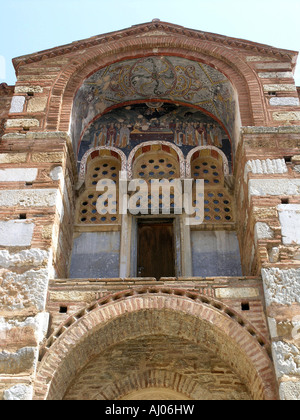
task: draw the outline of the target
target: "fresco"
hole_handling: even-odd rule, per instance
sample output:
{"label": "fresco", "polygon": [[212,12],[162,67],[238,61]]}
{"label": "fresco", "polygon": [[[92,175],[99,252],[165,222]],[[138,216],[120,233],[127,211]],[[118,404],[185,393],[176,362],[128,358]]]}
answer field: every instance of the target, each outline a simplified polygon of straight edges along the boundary
{"label": "fresco", "polygon": [[224,152],[230,164],[232,160],[232,155],[231,144],[225,131],[215,120],[196,109],[167,103],[152,103],[136,104],[116,109],[103,115],[93,123],[85,133],[79,146],[78,153],[78,165],[86,152],[90,149],[101,146],[108,146],[120,148],[128,156],[131,150],[139,144],[146,141],[157,140],[169,141],[180,147],[185,155],[194,147],[208,145],[218,147]]}
{"label": "fresco", "polygon": [[[78,150],[78,143],[84,130],[92,120],[114,106],[128,103],[160,101],[194,105],[200,107],[221,121],[231,138],[233,134],[236,108],[234,90],[228,79],[217,70],[205,64],[192,61],[178,57],[162,57],[155,56],[116,63],[100,70],[87,79],[79,89],[74,100],[71,131],[75,150]],[[184,142],[182,135],[178,135],[178,142]],[[114,136],[113,127],[111,127],[111,140]],[[194,129],[190,128],[191,134]],[[126,130],[125,126],[121,128]]]}

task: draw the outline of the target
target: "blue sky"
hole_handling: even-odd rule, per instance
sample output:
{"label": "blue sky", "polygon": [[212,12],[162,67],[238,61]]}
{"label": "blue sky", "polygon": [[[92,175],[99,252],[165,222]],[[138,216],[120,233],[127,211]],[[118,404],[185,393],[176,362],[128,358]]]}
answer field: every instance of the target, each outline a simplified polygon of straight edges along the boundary
{"label": "blue sky", "polygon": [[[11,62],[12,58],[65,44],[97,35],[126,28],[136,24],[148,22],[155,18],[194,29],[206,31],[266,44],[281,48],[300,51],[300,0],[253,0],[249,1],[237,0],[0,0],[0,82],[15,84],[14,70]],[[296,83],[300,87],[300,57],[296,77]]]}

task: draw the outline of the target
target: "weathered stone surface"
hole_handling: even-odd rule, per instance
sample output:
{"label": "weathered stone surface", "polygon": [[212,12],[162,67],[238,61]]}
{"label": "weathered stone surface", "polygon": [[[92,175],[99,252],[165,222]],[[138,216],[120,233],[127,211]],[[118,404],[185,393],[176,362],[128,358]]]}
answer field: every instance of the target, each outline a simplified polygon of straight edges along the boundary
{"label": "weathered stone surface", "polygon": [[15,163],[23,163],[26,161],[27,155],[26,153],[18,153],[20,154],[12,153],[3,153],[1,154],[0,155],[0,164]]}
{"label": "weathered stone surface", "polygon": [[269,226],[267,223],[258,222],[255,226],[255,237],[256,241],[264,239],[272,239],[274,236],[274,232]]}
{"label": "weathered stone surface", "polygon": [[0,207],[11,207],[15,206],[28,207],[51,207],[56,205],[60,194],[58,189],[37,189],[29,190],[25,189],[23,190],[6,190],[0,191]]}
{"label": "weathered stone surface", "polygon": [[300,303],[300,269],[293,269],[281,270],[277,268],[272,268],[268,269],[262,269],[262,275],[264,283],[266,302],[269,307],[272,303],[276,303],[284,305],[290,305],[296,302]]}
{"label": "weathered stone surface", "polygon": [[253,288],[237,287],[239,288],[218,288],[216,291],[216,297],[222,299],[226,299],[230,298],[237,299],[250,298],[254,298],[259,296],[259,292],[257,289]]}
{"label": "weathered stone surface", "polygon": [[34,370],[36,363],[37,349],[33,347],[25,347],[15,352],[10,352],[4,351],[0,352],[0,374],[18,374],[27,372],[31,372]]}
{"label": "weathered stone surface", "polygon": [[76,240],[75,238],[70,271],[70,278],[94,278],[119,277],[120,232],[99,232],[97,233],[82,233]]}
{"label": "weathered stone surface", "polygon": [[267,63],[259,63],[255,64],[255,67],[258,69],[274,70],[277,69],[291,69],[291,64],[288,62],[280,62],[272,63],[274,62],[269,62]]}
{"label": "weathered stone surface", "polygon": [[299,106],[299,100],[298,98],[290,97],[285,97],[287,98],[281,97],[275,97],[270,99],[270,105],[275,106]]}
{"label": "weathered stone surface", "polygon": [[32,156],[32,160],[33,162],[44,163],[49,163],[47,162],[54,163],[60,163],[63,161],[64,157],[64,153],[58,152],[50,152],[46,153],[40,152],[42,153],[33,153]]}
{"label": "weathered stone surface", "polygon": [[300,399],[300,381],[296,381],[292,380],[294,381],[282,382],[280,385],[280,389],[279,389],[281,400],[290,400],[299,401]]}
{"label": "weathered stone surface", "polygon": [[273,342],[273,353],[275,356],[275,368],[277,372],[277,376],[280,378],[285,375],[300,376],[300,349],[292,344],[281,341]]}
{"label": "weathered stone surface", "polygon": [[14,96],[12,99],[10,111],[8,112],[13,113],[19,113],[23,112],[25,101],[25,97],[23,96]]}
{"label": "weathered stone surface", "polygon": [[277,58],[273,57],[261,56],[258,55],[254,56],[250,56],[246,57],[246,60],[249,62],[257,62],[261,61],[266,62],[278,61]]}
{"label": "weathered stone surface", "polygon": [[40,86],[32,85],[24,86],[20,86],[20,85],[15,87],[15,93],[41,93],[43,92],[43,88]]}
{"label": "weathered stone surface", "polygon": [[300,179],[249,179],[249,197],[254,196],[264,196],[271,195],[269,196],[292,195],[300,195]]}
{"label": "weathered stone surface", "polygon": [[30,99],[30,100],[27,107],[27,112],[32,113],[45,111],[45,110],[47,103],[48,98],[46,97],[44,98],[34,98]]}
{"label": "weathered stone surface", "polygon": [[4,391],[3,400],[10,401],[28,401],[32,400],[33,394],[33,388],[34,387],[23,384],[18,384]]}
{"label": "weathered stone surface", "polygon": [[191,234],[192,252],[193,275],[201,277],[218,276],[237,276],[242,274],[242,271],[240,261],[238,240],[235,232],[219,231],[210,232],[200,231],[193,231]]}
{"label": "weathered stone surface", "polygon": [[274,121],[296,121],[300,120],[300,112],[296,111],[292,112],[275,112],[273,113],[273,117]]}
{"label": "weathered stone surface", "polygon": [[0,250],[0,267],[4,268],[21,267],[25,268],[26,267],[36,267],[47,266],[49,261],[51,258],[51,250],[47,251],[38,249],[31,249],[15,253],[11,253],[7,250]]}
{"label": "weathered stone surface", "polygon": [[34,317],[28,317],[23,321],[19,321],[13,317],[12,319],[0,317],[0,349],[5,350],[13,348],[19,348],[22,346],[35,346],[39,344],[44,338],[47,332],[49,320],[49,314],[45,312],[41,312]]}
{"label": "weathered stone surface", "polygon": [[39,311],[44,311],[49,277],[49,269],[41,269],[39,270],[30,270],[22,274],[15,274],[8,271],[4,272],[2,275],[0,286],[0,314],[6,314],[13,311],[21,311],[28,308]]}
{"label": "weathered stone surface", "polygon": [[33,182],[36,178],[38,173],[38,169],[36,168],[15,168],[11,169],[0,169],[0,182]]}
{"label": "weathered stone surface", "polygon": [[50,175],[50,176],[53,181],[58,181],[62,179],[63,179],[63,168],[61,166],[57,166],[51,170]]}
{"label": "weathered stone surface", "polygon": [[27,221],[19,220],[12,220],[14,221],[0,222],[0,246],[4,246],[11,247],[17,246],[22,247],[31,245],[34,230],[35,226],[34,224]]}
{"label": "weathered stone surface", "polygon": [[287,204],[278,206],[279,218],[282,229],[283,244],[288,245],[300,245],[300,205],[294,204]]}
{"label": "weathered stone surface", "polygon": [[250,172],[254,173],[255,174],[278,174],[287,173],[288,171],[286,164],[284,160],[285,159],[276,159],[258,160],[259,159],[255,160],[248,161],[245,170],[245,176]]}
{"label": "weathered stone surface", "polygon": [[265,92],[273,92],[271,91],[277,92],[275,91],[281,92],[279,91],[286,92],[296,92],[296,86],[293,84],[269,84],[263,86]]}
{"label": "weathered stone surface", "polygon": [[264,78],[271,79],[277,78],[280,79],[285,78],[289,78],[289,79],[294,77],[292,72],[262,72],[258,74],[260,78],[266,79]]}
{"label": "weathered stone surface", "polygon": [[36,119],[11,119],[6,122],[6,127],[9,128],[22,128],[20,127],[26,128],[35,127],[39,127],[40,124],[38,120]]}

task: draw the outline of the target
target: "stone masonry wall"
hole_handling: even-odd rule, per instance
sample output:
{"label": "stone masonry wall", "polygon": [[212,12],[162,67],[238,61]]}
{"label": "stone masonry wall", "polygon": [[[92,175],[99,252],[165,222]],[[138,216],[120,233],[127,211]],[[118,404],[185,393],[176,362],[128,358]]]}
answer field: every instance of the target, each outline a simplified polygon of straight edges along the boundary
{"label": "stone masonry wall", "polygon": [[239,231],[243,269],[245,274],[250,275],[262,273],[265,291],[266,309],[272,341],[273,356],[281,399],[300,399],[300,373],[299,369],[300,355],[299,329],[300,325],[300,307],[299,290],[300,282],[300,168],[299,164],[300,128],[283,127],[279,129],[253,128],[244,128],[243,146],[240,150],[240,163],[237,170],[237,200],[240,216]]}
{"label": "stone masonry wall", "polygon": [[0,154],[0,305],[0,399],[31,399],[33,390],[32,383],[37,365],[39,343],[43,340],[48,329],[49,314],[45,310],[45,306],[49,279],[67,275],[72,242],[72,224],[74,208],[74,199],[73,195],[74,175],[73,164],[70,160],[68,150],[68,138],[62,133],[50,134],[42,134],[33,136],[29,134],[5,136],[1,139]]}

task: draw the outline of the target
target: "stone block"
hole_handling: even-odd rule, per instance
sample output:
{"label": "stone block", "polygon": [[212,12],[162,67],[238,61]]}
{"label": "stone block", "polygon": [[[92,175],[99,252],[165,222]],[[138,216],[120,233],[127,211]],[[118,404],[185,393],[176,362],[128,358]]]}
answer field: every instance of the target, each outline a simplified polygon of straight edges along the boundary
{"label": "stone block", "polygon": [[252,196],[277,196],[296,195],[300,195],[300,179],[249,179],[249,198]]}
{"label": "stone block", "polygon": [[70,278],[110,278],[119,277],[120,251],[120,232],[99,232],[97,233],[84,233],[74,240],[74,244],[70,272]]}
{"label": "stone block", "polygon": [[254,66],[258,69],[267,70],[273,70],[288,69],[292,70],[291,63],[287,62],[278,62],[274,63],[271,62],[267,63],[258,63]]}
{"label": "stone block", "polygon": [[291,305],[296,302],[296,303],[300,303],[300,269],[290,269],[282,270],[278,268],[273,268],[265,269],[265,267],[262,271],[262,275],[264,286],[266,302],[267,306],[269,306],[273,303],[284,305]]}
{"label": "stone block", "polygon": [[298,112],[275,112],[273,113],[273,117],[274,121],[296,121],[300,120],[300,112],[296,111]]}
{"label": "stone block", "polygon": [[2,274],[0,289],[0,315],[5,316],[10,313],[15,312],[23,312],[27,309],[42,311],[44,312],[48,285],[50,274],[50,266],[52,262],[50,259],[48,268],[44,268],[39,270],[29,270],[22,274],[18,274],[7,271]]}
{"label": "stone block", "polygon": [[10,401],[28,401],[32,400],[33,396],[33,388],[34,387],[23,384],[18,384],[4,391],[3,398],[3,400]]}
{"label": "stone block", "polygon": [[238,240],[235,232],[219,231],[210,232],[200,231],[191,231],[192,249],[192,254],[193,276],[198,277],[227,276],[237,276],[242,275]]}
{"label": "stone block", "polygon": [[237,288],[220,288],[216,289],[216,297],[222,299],[240,299],[255,298],[259,297],[259,290],[254,288],[235,287]]}
{"label": "stone block", "polygon": [[23,96],[15,96],[12,98],[11,105],[9,113],[22,113],[24,109],[25,99],[25,97]]}
{"label": "stone block", "polygon": [[261,56],[257,56],[257,55],[255,56],[247,56],[246,58],[247,62],[257,62],[261,61],[264,62],[268,62],[277,61],[277,59],[272,57]]}
{"label": "stone block", "polygon": [[257,222],[255,226],[255,238],[256,242],[259,240],[270,239],[274,238],[274,232],[269,226],[267,223]]}
{"label": "stone block", "polygon": [[300,204],[285,204],[278,206],[279,218],[282,229],[283,245],[300,245]]}
{"label": "stone block", "polygon": [[36,119],[11,119],[6,122],[6,128],[24,128],[39,127],[40,124],[38,120]]}
{"label": "stone block", "polygon": [[38,249],[30,249],[15,253],[12,253],[7,250],[0,250],[0,267],[5,268],[19,267],[26,268],[30,267],[30,268],[46,266],[48,265],[48,262],[51,258],[51,250],[47,251]]}
{"label": "stone block", "polygon": [[11,207],[15,206],[28,207],[51,207],[57,205],[58,196],[60,194],[58,189],[25,189],[21,190],[6,190],[0,191],[0,207]]}
{"label": "stone block", "polygon": [[37,97],[36,98],[32,98],[28,103],[27,108],[27,112],[32,113],[45,111],[47,103],[48,98],[47,97],[43,98]]}
{"label": "stone block", "polygon": [[34,317],[29,317],[24,320],[26,321],[19,321],[15,318],[11,319],[3,318],[0,317],[0,349],[5,350],[12,348],[18,348],[26,346],[36,346],[41,343],[45,336],[47,332],[49,321],[49,314],[44,312],[40,313]]}
{"label": "stone block", "polygon": [[277,78],[280,79],[286,78],[290,79],[294,77],[292,72],[260,72],[262,73],[258,73],[258,75],[260,78],[267,79]]}
{"label": "stone block", "polygon": [[300,349],[296,346],[290,343],[280,341],[276,342],[273,342],[272,347],[274,358],[275,367],[277,375],[280,378],[286,375],[300,376]]}
{"label": "stone block", "polygon": [[0,246],[11,247],[21,247],[30,246],[32,241],[33,234],[35,225],[26,221],[20,220],[11,220],[13,221],[0,222]]}
{"label": "stone block", "polygon": [[265,92],[296,92],[297,90],[295,85],[293,84],[269,84],[263,86]]}
{"label": "stone block", "polygon": [[280,398],[281,400],[298,401],[300,400],[300,381],[294,381],[290,380],[292,381],[286,381],[281,383],[279,388]]}
{"label": "stone block", "polygon": [[57,166],[51,170],[50,175],[51,179],[54,181],[64,180],[63,179],[63,168],[61,166]]}
{"label": "stone block", "polygon": [[41,93],[43,92],[43,88],[39,86],[33,85],[29,85],[25,86],[16,86],[15,89],[15,93],[26,93],[24,94],[31,93]]}
{"label": "stone block", "polygon": [[63,161],[64,157],[64,153],[62,152],[50,152],[46,153],[40,152],[42,153],[33,153],[32,156],[32,160],[33,162],[42,163],[60,163]]}
{"label": "stone block", "polygon": [[19,374],[27,372],[33,372],[36,362],[38,349],[33,347],[25,347],[14,352],[4,351],[0,352],[0,374],[4,374],[8,375]]}
{"label": "stone block", "polygon": [[298,98],[290,97],[274,97],[270,99],[270,105],[275,106],[298,106],[300,105],[299,100]]}
{"label": "stone block", "polygon": [[25,153],[13,154],[15,153],[2,153],[4,154],[0,154],[0,164],[20,163],[22,163],[26,162],[27,156],[27,154]]}
{"label": "stone block", "polygon": [[10,169],[0,169],[0,182],[32,182],[37,178],[38,170],[39,169],[33,168],[14,168]]}
{"label": "stone block", "polygon": [[278,174],[287,173],[288,171],[287,166],[284,159],[270,159],[262,160],[256,159],[258,160],[251,160],[247,162],[245,169],[245,183],[247,180],[247,176],[250,171],[254,174]]}

